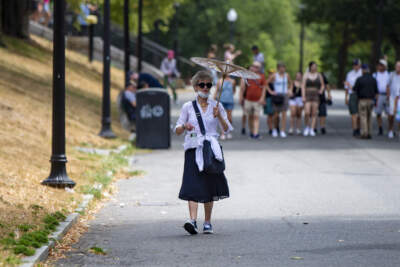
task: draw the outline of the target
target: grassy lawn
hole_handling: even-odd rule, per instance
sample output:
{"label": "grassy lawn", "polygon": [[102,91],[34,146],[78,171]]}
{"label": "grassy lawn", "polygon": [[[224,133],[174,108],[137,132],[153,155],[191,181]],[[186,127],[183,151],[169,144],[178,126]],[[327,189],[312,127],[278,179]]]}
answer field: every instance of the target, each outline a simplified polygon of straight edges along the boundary
{"label": "grassy lawn", "polygon": [[[61,214],[67,215],[75,209],[81,200],[82,195],[89,192],[100,198],[101,194],[91,187],[95,183],[107,185],[114,179],[105,173],[111,173],[118,177],[125,177],[132,174],[121,171],[122,167],[127,165],[126,155],[135,153],[135,149],[127,141],[128,134],[119,126],[115,100],[124,83],[124,73],[116,68],[111,69],[112,88],[111,93],[113,121],[113,130],[120,137],[114,140],[106,140],[97,136],[100,126],[102,86],[102,64],[98,62],[88,63],[86,57],[72,51],[67,51],[66,72],[66,130],[67,170],[69,175],[77,184],[74,193],[43,186],[39,183],[48,176],[50,170],[52,101],[52,44],[46,40],[32,36],[30,41],[22,41],[5,37],[6,49],[0,47],[0,222],[0,266],[18,264],[18,244],[13,244],[14,240],[19,240],[25,235],[26,242],[37,242],[36,237],[40,242],[40,234],[28,234],[43,231],[54,227],[48,225],[62,219]],[[115,148],[122,144],[129,144],[128,148],[122,154],[107,156],[88,155],[78,151],[73,147],[84,146],[103,148]],[[35,243],[28,244],[34,247],[39,245]],[[28,255],[32,251],[23,251]]]}

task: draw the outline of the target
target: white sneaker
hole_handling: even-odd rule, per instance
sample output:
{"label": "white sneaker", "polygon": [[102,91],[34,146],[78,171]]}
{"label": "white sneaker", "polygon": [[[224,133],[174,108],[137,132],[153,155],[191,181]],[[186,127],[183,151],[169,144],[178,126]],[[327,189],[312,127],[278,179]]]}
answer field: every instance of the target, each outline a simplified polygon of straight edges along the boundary
{"label": "white sneaker", "polygon": [[226,139],[232,139],[233,138],[232,134],[228,133],[226,137],[228,138]]}
{"label": "white sneaker", "polygon": [[311,129],[309,133],[311,137],[312,135],[312,137],[316,136],[316,134],[314,130],[315,129]]}
{"label": "white sneaker", "polygon": [[298,128],[296,131],[296,134],[299,135],[303,132]]}
{"label": "white sneaker", "polygon": [[226,138],[227,137],[223,134],[221,134],[220,138],[221,140],[225,140]]}
{"label": "white sneaker", "polygon": [[394,134],[393,131],[389,131],[388,136],[389,139],[393,139],[394,138]]}
{"label": "white sneaker", "polygon": [[278,133],[276,129],[273,129],[272,133],[272,137],[275,138],[279,137],[278,136]]}
{"label": "white sneaker", "polygon": [[310,132],[309,126],[308,128],[307,126],[304,130],[303,134],[304,136],[308,136]]}
{"label": "white sneaker", "polygon": [[290,128],[288,132],[289,135],[292,135],[294,132],[293,128]]}
{"label": "white sneaker", "polygon": [[133,141],[132,142],[136,139],[136,133],[132,132],[134,133],[131,133],[129,137],[129,141]]}
{"label": "white sneaker", "polygon": [[280,131],[280,137],[282,138],[286,138],[287,136],[285,132],[284,131]]}

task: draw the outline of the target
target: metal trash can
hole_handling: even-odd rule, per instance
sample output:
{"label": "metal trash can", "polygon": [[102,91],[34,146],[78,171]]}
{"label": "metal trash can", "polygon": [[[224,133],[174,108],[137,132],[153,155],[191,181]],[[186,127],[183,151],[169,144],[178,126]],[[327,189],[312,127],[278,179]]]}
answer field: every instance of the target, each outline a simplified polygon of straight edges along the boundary
{"label": "metal trash can", "polygon": [[136,95],[137,99],[136,114],[136,146],[140,148],[161,149],[165,149],[170,147],[171,140],[170,123],[170,97],[165,89],[153,88],[138,90]]}

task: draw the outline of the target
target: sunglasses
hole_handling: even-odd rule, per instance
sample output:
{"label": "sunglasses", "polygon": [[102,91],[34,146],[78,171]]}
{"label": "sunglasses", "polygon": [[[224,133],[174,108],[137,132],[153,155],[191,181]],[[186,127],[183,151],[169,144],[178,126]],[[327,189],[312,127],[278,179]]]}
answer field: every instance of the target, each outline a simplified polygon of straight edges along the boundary
{"label": "sunglasses", "polygon": [[211,83],[201,83],[197,84],[200,88],[204,89],[205,87],[206,86],[209,90],[211,88],[213,84]]}

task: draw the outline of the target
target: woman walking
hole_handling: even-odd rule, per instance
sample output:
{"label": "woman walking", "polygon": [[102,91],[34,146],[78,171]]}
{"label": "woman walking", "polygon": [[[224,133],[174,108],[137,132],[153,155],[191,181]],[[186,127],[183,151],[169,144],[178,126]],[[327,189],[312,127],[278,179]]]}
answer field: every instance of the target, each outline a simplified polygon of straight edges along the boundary
{"label": "woman walking", "polygon": [[316,126],[316,122],[317,118],[320,97],[324,92],[325,85],[321,74],[317,72],[317,64],[313,61],[309,63],[308,72],[304,75],[302,85],[302,92],[303,102],[305,102],[305,128],[303,134],[305,136],[315,136],[316,134],[314,130]]}
{"label": "woman walking", "polygon": [[287,136],[285,132],[286,128],[286,121],[288,105],[289,93],[292,92],[288,89],[292,87],[292,82],[289,75],[286,72],[286,66],[282,63],[277,63],[277,69],[278,71],[267,80],[267,84],[273,83],[274,91],[270,89],[268,84],[268,93],[272,96],[272,100],[274,112],[274,128],[271,135],[275,138],[278,137],[278,129],[281,138],[286,138]]}
{"label": "woman walking", "polygon": [[291,97],[289,101],[290,111],[291,115],[290,124],[290,128],[288,132],[289,134],[293,134],[294,133],[294,129],[296,129],[296,133],[297,135],[301,134],[301,120],[303,108],[303,104],[301,88],[302,80],[302,73],[297,71],[295,80],[293,86]]}
{"label": "woman walking", "polygon": [[175,127],[175,134],[180,135],[186,131],[184,146],[185,152],[185,160],[183,178],[179,196],[180,199],[188,201],[190,220],[184,224],[184,229],[192,235],[198,234],[197,223],[197,219],[198,203],[204,203],[205,217],[203,228],[203,233],[208,234],[214,233],[211,223],[211,217],[214,200],[215,201],[229,197],[229,189],[225,175],[221,172],[214,174],[204,169],[204,164],[203,151],[207,144],[211,144],[212,152],[215,156],[215,160],[223,161],[223,154],[220,146],[217,141],[218,135],[217,128],[219,124],[226,134],[233,130],[222,104],[217,106],[217,102],[209,98],[210,92],[212,85],[212,74],[206,71],[199,71],[192,77],[192,85],[196,93],[196,97],[194,101],[188,102],[183,105],[180,116]]}
{"label": "woman walking", "polygon": [[[224,82],[223,85],[221,94],[220,101],[227,113],[227,117],[232,126],[232,112],[234,108],[234,95],[236,91],[236,81],[230,77],[228,77],[230,76],[226,77]],[[214,97],[215,101],[217,98],[219,93],[218,88],[220,88],[222,83],[222,79],[220,79],[217,83],[215,92]],[[223,130],[220,136],[221,140],[229,139],[233,139],[231,133],[227,133],[226,137]]]}

